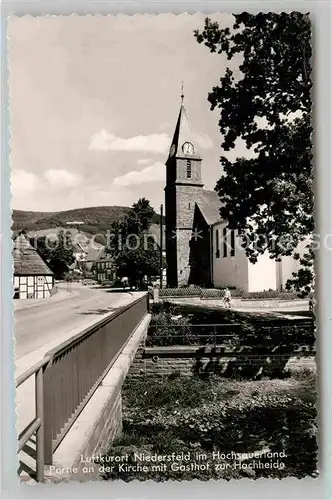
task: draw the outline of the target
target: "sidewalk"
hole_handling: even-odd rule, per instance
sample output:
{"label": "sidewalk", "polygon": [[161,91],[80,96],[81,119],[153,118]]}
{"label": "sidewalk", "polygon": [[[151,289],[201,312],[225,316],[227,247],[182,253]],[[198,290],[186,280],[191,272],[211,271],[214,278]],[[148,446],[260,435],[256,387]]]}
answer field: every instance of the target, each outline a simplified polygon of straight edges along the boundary
{"label": "sidewalk", "polygon": [[48,298],[38,299],[17,299],[13,300],[14,304],[14,311],[29,309],[35,307],[37,307],[46,303],[51,302],[53,303],[62,301],[72,297],[78,295],[78,291],[73,290],[75,289],[70,289],[70,284],[67,290],[66,285],[57,285],[58,290],[55,294]]}
{"label": "sidewalk", "polygon": [[[269,304],[257,301],[251,301],[253,302],[246,301],[242,304],[236,299],[232,299],[230,311],[235,311],[247,313],[260,314],[272,314],[278,316],[282,316],[286,317],[287,313],[291,315],[290,317],[295,319],[304,317],[302,315],[307,315],[307,311],[309,311],[309,302],[304,300],[300,301],[294,301],[294,303],[287,302],[287,304],[283,304],[282,301],[278,304],[274,303]],[[198,298],[168,298],[169,302],[181,305],[190,305],[202,307],[206,309],[217,310],[221,310],[223,311],[228,310],[222,300],[218,299],[206,299],[202,300]],[[299,313],[295,317],[294,313]]]}

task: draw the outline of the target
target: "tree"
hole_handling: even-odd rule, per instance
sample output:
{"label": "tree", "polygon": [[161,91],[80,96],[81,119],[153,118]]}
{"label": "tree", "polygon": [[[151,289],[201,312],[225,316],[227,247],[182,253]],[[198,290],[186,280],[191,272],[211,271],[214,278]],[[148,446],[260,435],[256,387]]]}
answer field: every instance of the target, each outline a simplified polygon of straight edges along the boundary
{"label": "tree", "polygon": [[300,261],[302,268],[287,284],[287,288],[293,288],[305,296],[313,287],[313,249],[311,243],[307,246],[307,255],[300,257],[295,250],[299,242],[312,237],[314,228],[312,184],[313,180],[311,133],[311,83],[310,78],[311,36],[310,21],[308,15],[297,12],[285,13],[260,13],[256,15],[244,13],[235,16],[234,26],[221,29],[218,24],[207,18],[202,32],[196,30],[194,34],[198,42],[206,45],[210,51],[226,56],[228,60],[240,58],[239,73],[227,67],[219,86],[214,87],[208,98],[212,110],[220,109],[219,125],[223,140],[221,147],[227,152],[235,148],[238,140],[243,140],[251,155],[231,161],[224,155],[220,158],[224,173],[215,186],[222,202],[221,216],[228,220],[230,229],[237,229],[244,238],[244,247],[251,262],[256,262],[258,256],[267,250],[272,258],[280,259],[282,255],[291,255]]}
{"label": "tree", "polygon": [[55,277],[59,279],[63,278],[68,269],[69,266],[74,262],[73,249],[70,232],[59,231],[57,235],[57,239],[51,240],[44,236],[40,237],[35,240],[34,237],[30,240],[32,244],[36,245],[36,249],[39,254],[48,265],[50,269],[54,272]]}
{"label": "tree", "polygon": [[111,254],[114,259],[119,277],[128,277],[131,286],[142,286],[144,276],[152,277],[159,273],[160,259],[160,255],[156,244],[149,231],[155,213],[148,200],[141,198],[138,202],[133,204],[130,212],[119,221],[115,221],[112,226],[112,232],[113,238],[111,246],[107,248],[107,252]]}
{"label": "tree", "polygon": [[118,270],[118,275],[121,277],[128,276],[130,287],[136,286],[142,287],[144,276],[150,277],[159,273],[159,265],[160,265],[158,252],[154,249],[150,243],[149,243],[147,248],[144,249],[142,244],[138,249],[132,250],[125,247],[118,255],[116,259]]}

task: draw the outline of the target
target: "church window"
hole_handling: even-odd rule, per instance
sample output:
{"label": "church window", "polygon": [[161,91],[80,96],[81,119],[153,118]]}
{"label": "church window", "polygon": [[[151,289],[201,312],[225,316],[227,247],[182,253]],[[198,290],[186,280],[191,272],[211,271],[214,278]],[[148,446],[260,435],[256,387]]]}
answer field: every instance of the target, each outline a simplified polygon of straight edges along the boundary
{"label": "church window", "polygon": [[187,178],[191,178],[192,173],[191,160],[187,160]]}
{"label": "church window", "polygon": [[227,257],[227,229],[225,226],[223,229],[223,257]]}
{"label": "church window", "polygon": [[231,249],[230,254],[231,256],[235,256],[235,230],[231,230]]}
{"label": "church window", "polygon": [[215,234],[216,242],[216,258],[219,258],[220,256],[220,243],[219,234],[219,230],[217,229]]}

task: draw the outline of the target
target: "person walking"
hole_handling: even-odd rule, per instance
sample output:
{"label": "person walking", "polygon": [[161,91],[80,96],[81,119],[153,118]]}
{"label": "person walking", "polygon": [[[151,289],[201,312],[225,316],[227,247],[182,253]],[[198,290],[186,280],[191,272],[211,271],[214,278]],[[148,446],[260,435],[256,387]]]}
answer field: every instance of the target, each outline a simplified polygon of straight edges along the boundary
{"label": "person walking", "polygon": [[128,277],[122,277],[121,279],[122,285],[124,289],[125,290],[128,285]]}
{"label": "person walking", "polygon": [[230,308],[231,306],[231,294],[230,290],[226,287],[224,297],[224,301],[227,308]]}

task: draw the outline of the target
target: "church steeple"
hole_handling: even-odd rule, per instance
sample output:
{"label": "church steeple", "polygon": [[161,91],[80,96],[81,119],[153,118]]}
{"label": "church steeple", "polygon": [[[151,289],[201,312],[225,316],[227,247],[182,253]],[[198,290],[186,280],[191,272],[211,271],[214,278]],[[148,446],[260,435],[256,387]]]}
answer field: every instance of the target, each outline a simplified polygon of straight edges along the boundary
{"label": "church steeple", "polygon": [[197,146],[197,139],[192,127],[189,121],[187,113],[183,103],[184,97],[183,90],[183,86],[182,84],[181,95],[181,102],[180,109],[174,133],[169,152],[169,158],[175,157],[181,157],[183,158],[192,157],[196,159],[201,159]]}
{"label": "church steeple", "polygon": [[167,269],[167,280],[168,286],[175,287],[179,285],[188,283],[190,272],[190,243],[192,235],[193,223],[196,202],[202,197],[203,185],[201,177],[201,164],[202,160],[199,154],[197,146],[197,137],[190,124],[183,102],[184,96],[182,87],[180,109],[166,165],[165,207],[166,211],[166,247]]}

